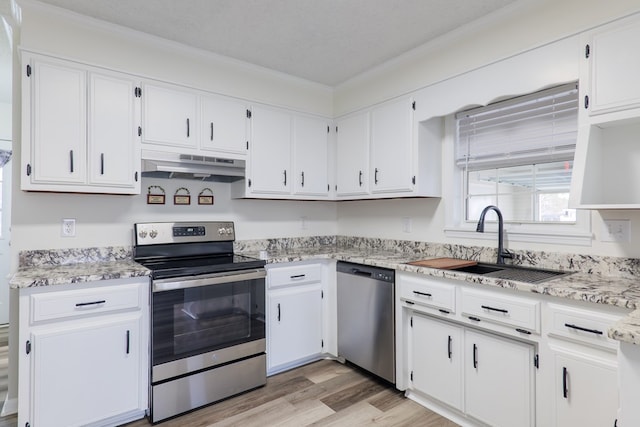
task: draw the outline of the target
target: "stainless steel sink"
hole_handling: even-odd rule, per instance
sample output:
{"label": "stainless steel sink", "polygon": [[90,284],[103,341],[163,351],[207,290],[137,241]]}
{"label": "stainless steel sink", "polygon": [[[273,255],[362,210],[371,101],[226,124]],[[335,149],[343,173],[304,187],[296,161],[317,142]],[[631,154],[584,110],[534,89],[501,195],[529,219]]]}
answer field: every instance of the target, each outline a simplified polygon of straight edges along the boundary
{"label": "stainless steel sink", "polygon": [[556,278],[572,274],[572,272],[567,272],[516,266],[500,264],[483,263],[470,266],[451,269],[457,271],[480,275],[488,277],[532,283],[539,283]]}

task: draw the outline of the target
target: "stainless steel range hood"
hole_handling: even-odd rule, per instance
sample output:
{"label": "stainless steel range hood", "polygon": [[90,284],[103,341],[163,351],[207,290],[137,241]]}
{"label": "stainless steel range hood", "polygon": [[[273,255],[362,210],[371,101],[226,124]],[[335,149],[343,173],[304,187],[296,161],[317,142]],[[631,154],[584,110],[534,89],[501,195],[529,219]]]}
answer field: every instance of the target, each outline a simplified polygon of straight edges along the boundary
{"label": "stainless steel range hood", "polygon": [[204,181],[227,182],[231,182],[243,179],[245,176],[245,161],[241,160],[218,157],[214,157],[152,151],[148,150],[142,150],[141,154],[142,160],[142,177],[193,179]]}

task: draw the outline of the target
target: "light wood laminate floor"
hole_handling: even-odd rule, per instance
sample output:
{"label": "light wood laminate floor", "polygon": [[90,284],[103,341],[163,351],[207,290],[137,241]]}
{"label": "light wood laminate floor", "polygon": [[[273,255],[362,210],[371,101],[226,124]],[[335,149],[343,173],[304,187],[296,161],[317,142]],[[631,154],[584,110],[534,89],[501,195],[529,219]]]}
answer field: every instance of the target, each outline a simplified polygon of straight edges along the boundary
{"label": "light wood laminate floor", "polygon": [[[391,426],[456,427],[456,424],[403,397],[402,393],[387,384],[377,380],[357,369],[329,360],[323,360],[268,378],[266,386],[164,422],[158,425],[164,427],[240,426],[245,427],[296,426]],[[150,425],[146,419],[125,425],[128,427],[146,427]]]}

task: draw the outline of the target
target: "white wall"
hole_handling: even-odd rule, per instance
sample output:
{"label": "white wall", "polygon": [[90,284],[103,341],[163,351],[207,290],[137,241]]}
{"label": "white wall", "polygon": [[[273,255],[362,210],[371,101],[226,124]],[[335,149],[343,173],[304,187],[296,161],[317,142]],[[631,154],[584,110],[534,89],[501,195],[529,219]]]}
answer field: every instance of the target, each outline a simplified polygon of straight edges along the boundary
{"label": "white wall", "polygon": [[0,140],[4,140],[9,141],[12,139],[12,135],[11,131],[12,127],[11,123],[12,121],[12,107],[11,103],[4,102],[0,102]]}
{"label": "white wall", "polygon": [[[333,203],[230,199],[230,184],[207,183],[179,180],[157,180],[142,178],[143,194],[138,196],[99,195],[60,193],[28,193],[19,190],[19,168],[14,168],[13,185],[14,190],[12,236],[13,269],[17,266],[17,255],[20,250],[120,245],[132,245],[132,224],[136,222],[185,220],[236,220],[237,239],[256,239],[287,236],[335,235],[337,206]],[[244,63],[215,56],[148,36],[72,15],[29,1],[20,2],[24,21],[20,29],[21,48],[54,55],[198,88],[326,116],[332,116],[332,89]],[[172,206],[172,194],[181,186],[188,187],[194,197],[205,187],[212,187],[215,194],[215,206]],[[161,185],[167,192],[167,205],[146,205],[147,187],[152,184]],[[61,218],[76,218],[76,238],[61,238]],[[19,129],[14,148],[16,163],[19,161]],[[19,111],[21,101],[18,96],[13,109]],[[306,228],[301,229],[301,216],[306,217]]]}
{"label": "white wall", "polygon": [[[93,21],[54,12],[28,0],[22,0],[21,47],[191,86],[328,116],[339,115],[416,89],[427,88],[443,79],[467,72],[575,33],[640,9],[637,0],[622,0],[605,3],[598,0],[522,1],[513,8],[415,51],[342,85],[335,90],[249,65],[213,56],[147,36],[138,35]],[[23,249],[123,245],[131,244],[131,224],[137,221],[208,219],[231,219],[238,222],[238,239],[334,234],[446,242],[453,242],[442,233],[448,213],[446,206],[452,194],[444,194],[442,199],[392,200],[332,203],[314,202],[229,200],[228,184],[215,184],[216,205],[208,207],[147,206],[144,197],[30,193],[14,190],[13,253]],[[629,256],[640,256],[638,245],[616,245],[597,242],[591,247],[580,247],[537,245],[539,249],[557,251]],[[632,219],[632,242],[640,238],[640,215],[636,212],[603,212],[606,217]],[[60,220],[68,217],[77,219],[77,238],[60,237]],[[593,230],[598,238],[602,215],[596,212],[593,216]],[[412,218],[412,232],[404,233],[401,226],[404,217]],[[492,245],[493,241],[459,240],[454,243]],[[170,195],[177,182],[160,181]],[[512,243],[511,248],[536,248],[536,245]],[[307,216],[307,228],[302,230],[298,219]],[[199,185],[188,183],[193,194],[200,190]],[[143,194],[150,183],[146,178],[143,182]],[[18,188],[18,177],[15,173],[14,189]],[[464,99],[464,94],[456,93],[456,98]],[[573,69],[566,75],[576,76]]]}
{"label": "white wall", "polygon": [[349,112],[402,94],[411,92],[449,78],[578,33],[629,14],[640,11],[640,3],[636,0],[618,0],[609,2],[600,0],[522,0],[469,26],[465,26],[433,42],[429,43],[357,77],[337,87],[334,99],[334,113],[339,116]]}
{"label": "white wall", "polygon": [[[337,116],[418,88],[418,121],[436,115],[448,114],[471,105],[481,105],[501,96],[512,96],[543,88],[550,83],[563,83],[577,78],[582,45],[576,34],[630,13],[640,11],[640,4],[636,1],[606,3],[594,0],[522,2],[520,9],[502,12],[508,19],[505,23],[494,17],[476,26],[474,34],[467,28],[361,76],[337,88],[334,108]],[[444,234],[444,228],[451,225],[453,199],[459,194],[453,179],[453,150],[449,141],[443,141],[443,194],[441,199],[423,200],[416,199],[341,203],[338,208],[338,233],[346,235],[490,246],[497,246],[493,239],[480,233],[472,238],[452,238]],[[591,246],[575,246],[564,244],[541,244],[510,241],[507,233],[508,247],[514,249],[616,256],[640,257],[640,212],[633,210],[593,212],[589,216],[594,239]],[[632,235],[630,243],[601,242],[603,219],[630,219]],[[412,231],[406,234],[402,227],[404,217],[412,220]],[[523,64],[519,64],[523,55],[528,58]],[[551,43],[555,38],[562,41]],[[425,107],[428,112],[419,112]]]}

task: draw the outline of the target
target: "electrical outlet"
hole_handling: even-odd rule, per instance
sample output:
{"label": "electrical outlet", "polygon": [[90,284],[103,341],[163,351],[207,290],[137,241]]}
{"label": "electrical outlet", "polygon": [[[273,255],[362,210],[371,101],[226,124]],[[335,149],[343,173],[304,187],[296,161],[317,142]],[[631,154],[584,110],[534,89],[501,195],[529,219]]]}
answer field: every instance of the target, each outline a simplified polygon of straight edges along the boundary
{"label": "electrical outlet", "polygon": [[402,231],[405,233],[411,233],[412,227],[412,218],[408,217],[403,217],[402,220]]}
{"label": "electrical outlet", "polygon": [[602,228],[602,232],[601,241],[606,242],[630,242],[631,238],[630,233],[630,220],[605,220]]}
{"label": "electrical outlet", "polygon": [[62,219],[62,224],[61,235],[64,237],[75,237],[75,231],[76,220],[74,219]]}

